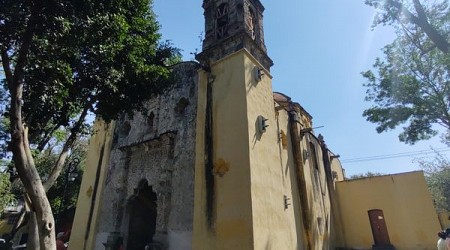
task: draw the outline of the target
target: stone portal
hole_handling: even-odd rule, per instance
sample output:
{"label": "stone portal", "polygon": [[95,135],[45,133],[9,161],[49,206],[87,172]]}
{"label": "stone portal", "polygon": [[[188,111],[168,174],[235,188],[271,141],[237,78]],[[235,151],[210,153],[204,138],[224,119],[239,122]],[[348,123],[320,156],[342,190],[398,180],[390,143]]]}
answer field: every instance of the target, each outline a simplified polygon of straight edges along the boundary
{"label": "stone portal", "polygon": [[147,180],[141,180],[135,194],[131,196],[128,202],[129,219],[127,243],[127,249],[144,249],[146,245],[152,243],[156,230],[157,208],[157,196],[150,185],[149,187]]}

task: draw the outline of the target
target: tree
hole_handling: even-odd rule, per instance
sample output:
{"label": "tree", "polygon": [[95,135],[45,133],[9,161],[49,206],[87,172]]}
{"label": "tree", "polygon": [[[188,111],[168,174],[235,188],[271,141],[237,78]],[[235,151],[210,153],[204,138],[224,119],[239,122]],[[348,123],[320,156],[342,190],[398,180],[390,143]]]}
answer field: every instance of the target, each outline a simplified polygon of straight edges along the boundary
{"label": "tree", "polygon": [[424,47],[419,44],[415,44],[422,48],[424,52],[433,48],[437,48],[444,53],[450,53],[450,44],[448,34],[449,29],[448,25],[449,5],[448,1],[442,0],[433,1],[423,0],[421,3],[420,0],[365,0],[366,4],[375,8],[379,11],[374,20],[374,26],[381,24],[384,25],[392,25],[400,31],[407,32],[418,30],[422,31],[424,36],[431,40],[432,45],[429,47]]}
{"label": "tree", "polygon": [[450,11],[447,1],[435,1],[422,4],[418,0],[406,1],[386,0],[388,1],[367,0],[366,4],[373,6],[380,11],[373,24],[393,25],[397,31],[397,37],[393,43],[384,47],[385,60],[377,58],[374,67],[378,72],[374,74],[371,70],[361,73],[366,79],[367,94],[366,100],[375,104],[364,111],[363,116],[369,121],[377,124],[377,132],[382,132],[393,129],[402,124],[407,124],[399,136],[400,141],[411,144],[421,140],[427,139],[439,133],[433,125],[439,125],[445,129],[448,137],[450,128],[450,58],[449,47],[450,21],[449,17]]}
{"label": "tree", "polygon": [[[7,143],[6,142],[10,140],[9,127],[10,127],[9,120],[7,117],[1,116],[0,119],[0,157],[2,160],[0,164],[0,169],[5,168],[9,161],[7,161],[8,157]],[[3,114],[7,106],[8,101],[6,91],[3,87],[4,86],[0,86],[0,114]]]}
{"label": "tree", "polygon": [[[70,154],[65,162],[63,170],[55,183],[47,192],[47,197],[56,220],[56,229],[60,231],[66,226],[71,223],[72,217],[68,217],[66,212],[75,207],[77,200],[80,186],[84,169],[88,145],[88,140],[85,136],[76,141],[70,150]],[[46,181],[59,157],[60,148],[64,143],[68,133],[62,130],[58,130],[55,136],[49,142],[45,149],[40,152],[33,150],[33,154],[38,172],[42,180]],[[12,177],[8,180],[12,180],[10,193],[17,199],[23,201],[24,193],[24,187],[19,178]],[[13,168],[9,171],[14,173]],[[11,164],[10,168],[14,166]]]}
{"label": "tree", "polygon": [[[113,119],[121,112],[131,113],[143,109],[141,103],[153,95],[161,92],[170,82],[170,71],[167,64],[177,51],[167,43],[159,43],[158,25],[150,8],[151,0],[112,0],[106,1],[84,0],[29,1],[19,0],[0,0],[0,54],[10,101],[7,114],[10,121],[11,141],[8,148],[12,151],[14,164],[24,185],[36,215],[40,249],[55,249],[54,220],[46,192],[53,184],[61,172],[71,147],[79,135],[85,131],[86,116],[91,112],[107,121]],[[67,128],[70,133],[44,186],[37,170],[31,148],[43,150],[54,133],[61,126]]]}
{"label": "tree", "polygon": [[373,177],[385,175],[383,174],[378,172],[374,172],[368,171],[367,173],[357,174],[352,175],[348,178],[350,179],[354,179],[367,178]]}
{"label": "tree", "polygon": [[9,174],[1,172],[0,173],[0,216],[3,212],[5,207],[15,200],[13,195],[11,191],[11,184],[9,180]]}
{"label": "tree", "polygon": [[[71,150],[70,154],[65,162],[65,166],[54,185],[48,190],[47,194],[53,213],[56,217],[60,217],[60,214],[69,208],[75,206],[77,199],[84,169],[88,145],[88,141],[87,138],[81,138],[76,141]],[[47,148],[36,157],[36,166],[41,177],[44,181],[49,176],[58,159],[58,155],[59,150],[54,150],[58,148],[58,141],[47,147]],[[59,140],[59,143],[63,143],[65,140]]]}
{"label": "tree", "polygon": [[425,178],[436,209],[438,211],[450,211],[450,161],[441,154],[437,153],[436,152],[436,156],[431,160],[419,159],[416,160],[421,168],[424,170]]}

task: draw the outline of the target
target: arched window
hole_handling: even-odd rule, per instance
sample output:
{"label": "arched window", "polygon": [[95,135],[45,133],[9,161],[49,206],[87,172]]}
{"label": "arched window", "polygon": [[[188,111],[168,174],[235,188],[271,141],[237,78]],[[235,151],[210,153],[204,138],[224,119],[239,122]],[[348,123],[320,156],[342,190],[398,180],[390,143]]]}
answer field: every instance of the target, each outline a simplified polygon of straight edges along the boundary
{"label": "arched window", "polygon": [[217,9],[215,19],[216,17],[216,38],[218,39],[226,37],[228,34],[229,16],[229,7],[227,3],[222,3]]}
{"label": "arched window", "polygon": [[148,115],[147,120],[148,132],[153,132],[154,130],[154,121],[155,117],[154,112],[151,112],[149,116]]}

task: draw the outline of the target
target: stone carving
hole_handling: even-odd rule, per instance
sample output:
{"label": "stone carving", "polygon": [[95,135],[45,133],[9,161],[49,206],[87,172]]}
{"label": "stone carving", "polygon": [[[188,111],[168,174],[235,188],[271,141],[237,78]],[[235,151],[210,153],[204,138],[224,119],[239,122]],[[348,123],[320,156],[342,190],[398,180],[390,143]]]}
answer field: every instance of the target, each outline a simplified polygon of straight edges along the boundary
{"label": "stone carving", "polygon": [[[103,193],[101,205],[100,222],[97,231],[99,235],[111,232],[120,232],[126,243],[130,222],[130,209],[127,205],[131,197],[136,197],[136,189],[140,181],[145,180],[156,194],[156,215],[155,240],[165,246],[169,244],[168,239],[173,232],[181,232],[185,235],[189,235],[193,230],[195,143],[195,137],[197,102],[198,65],[194,63],[181,63],[175,67],[174,71],[177,81],[173,86],[163,94],[148,101],[145,108],[148,113],[135,113],[132,118],[125,116],[117,121],[116,140],[112,148],[105,185],[107,192]],[[126,134],[121,132],[124,126],[129,128]]]}

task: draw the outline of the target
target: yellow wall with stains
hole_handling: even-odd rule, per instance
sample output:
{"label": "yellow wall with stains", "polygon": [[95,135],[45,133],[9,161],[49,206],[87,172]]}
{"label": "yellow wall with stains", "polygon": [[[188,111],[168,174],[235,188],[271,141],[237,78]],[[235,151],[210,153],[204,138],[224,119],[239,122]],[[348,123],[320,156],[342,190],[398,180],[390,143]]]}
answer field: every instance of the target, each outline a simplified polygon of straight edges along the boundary
{"label": "yellow wall with stains", "polygon": [[[255,67],[261,67],[251,55],[245,52],[245,72],[247,100],[248,140],[251,177],[251,185],[254,249],[297,249],[302,234],[297,234],[297,228],[300,224],[299,216],[295,217],[293,206],[293,193],[290,176],[293,171],[292,146],[284,150],[280,140],[281,130],[288,131],[288,117],[285,111],[276,115],[274,106],[271,77],[267,71],[260,82],[255,81],[254,74]],[[267,119],[267,125],[266,132],[260,134],[257,122],[258,116],[262,116]],[[285,207],[285,196],[290,205]]]}
{"label": "yellow wall with stains", "polygon": [[373,243],[372,233],[368,216],[368,211],[374,209],[379,209],[383,210],[386,223],[391,243],[397,250],[408,249],[413,249],[417,250],[424,249],[435,249],[437,238],[436,234],[440,228],[438,218],[429,193],[426,184],[422,171],[413,172],[343,181],[336,183],[337,189],[337,196],[339,200],[341,215],[345,237],[346,247],[366,249],[370,249]]}
{"label": "yellow wall with stains", "polygon": [[[77,203],[77,207],[72,228],[69,247],[69,250],[94,249],[95,234],[98,222],[97,218],[100,206],[100,202],[102,197],[105,178],[111,150],[111,143],[113,138],[114,122],[107,124],[101,121],[96,121],[94,125],[94,134],[90,140],[86,162],[86,165],[81,185]],[[97,187],[97,192],[94,193],[97,176],[98,174]]]}
{"label": "yellow wall with stains", "polygon": [[[270,74],[266,71],[261,81],[256,82],[253,75],[254,67],[262,67],[246,50],[241,50],[214,63],[211,68],[213,92],[213,131],[215,172],[214,221],[213,227],[209,229],[206,219],[206,189],[204,164],[205,160],[204,149],[206,102],[206,88],[208,73],[200,71],[197,126],[195,210],[194,217],[193,249],[302,249],[301,235],[302,231],[297,187],[290,183],[295,180],[291,147],[284,149],[279,134],[283,131],[290,142],[287,111],[275,113]],[[265,117],[269,126],[265,133],[261,134],[258,129],[257,118],[260,114]],[[289,206],[285,208],[284,196],[288,199]]]}
{"label": "yellow wall with stains", "polygon": [[[200,71],[199,84],[196,151],[195,188],[194,228],[193,237],[193,249],[251,249],[253,243],[252,232],[252,227],[249,162],[247,121],[246,116],[246,97],[243,53],[237,52],[211,65],[211,77],[207,72]],[[213,160],[216,170],[220,165],[227,164],[228,171],[214,177],[215,188],[214,193],[213,225],[209,227],[207,223],[205,169],[205,148],[204,144],[206,103],[206,87],[208,79],[215,78],[212,82],[213,146]]]}

